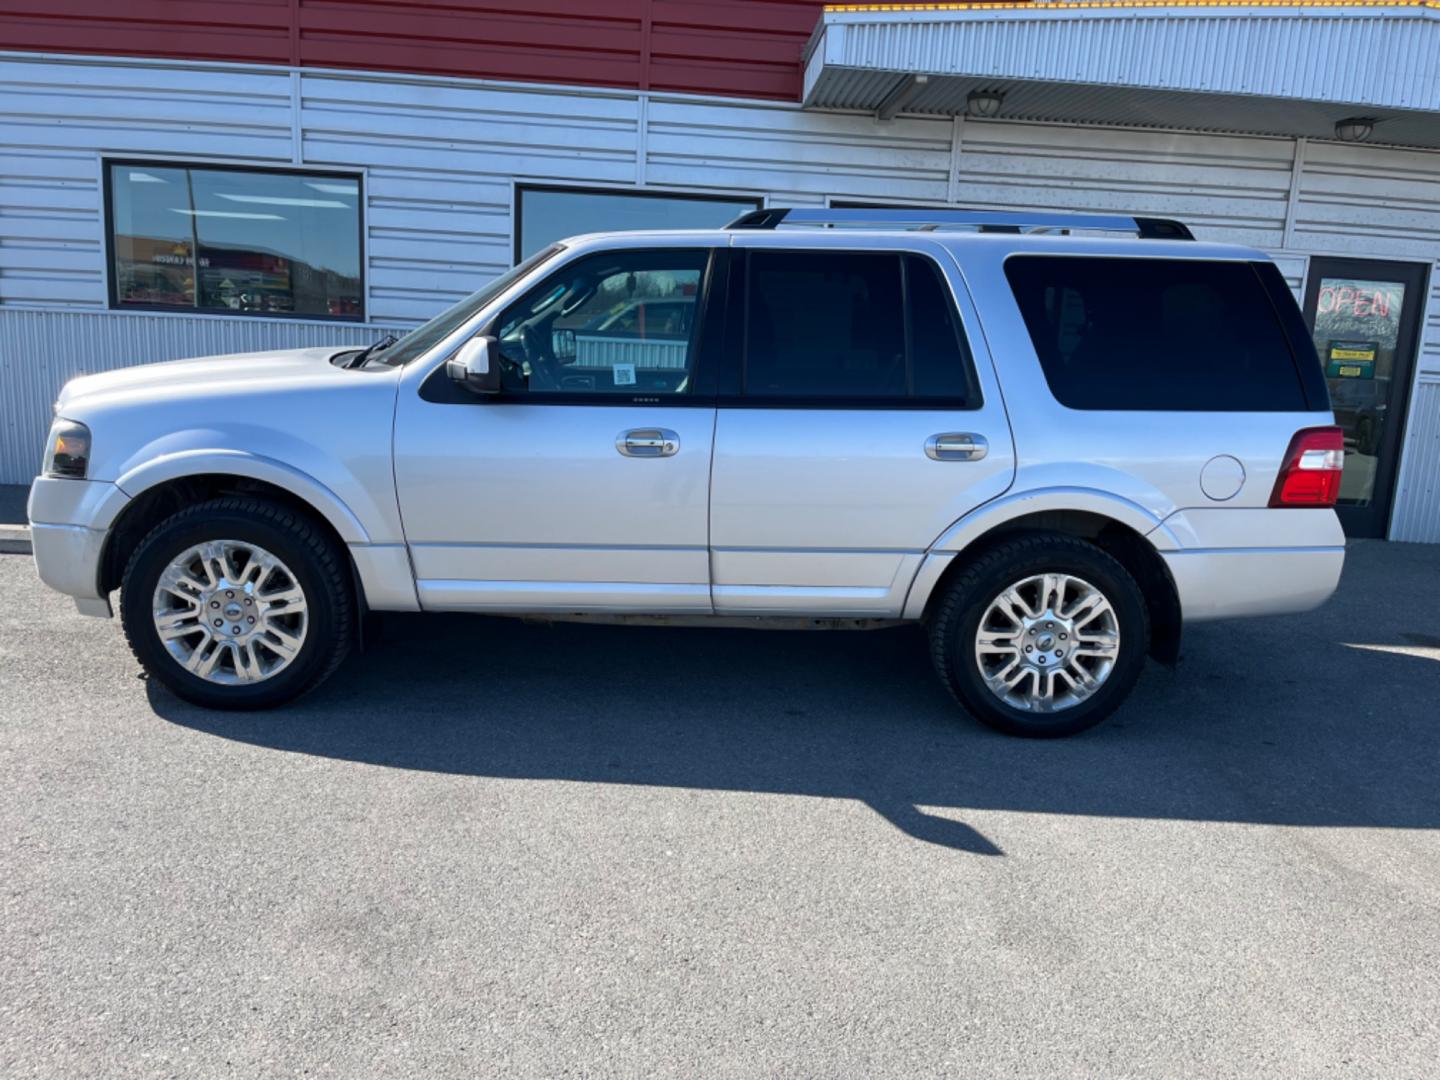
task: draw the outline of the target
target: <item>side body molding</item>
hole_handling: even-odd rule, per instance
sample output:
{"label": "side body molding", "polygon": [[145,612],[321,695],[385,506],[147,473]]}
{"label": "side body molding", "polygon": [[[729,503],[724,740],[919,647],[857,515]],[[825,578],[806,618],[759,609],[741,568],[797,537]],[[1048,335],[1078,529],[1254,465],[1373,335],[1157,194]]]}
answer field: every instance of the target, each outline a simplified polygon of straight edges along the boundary
{"label": "side body molding", "polygon": [[932,544],[912,583],[902,617],[909,619],[920,619],[939,579],[955,557],[972,543],[999,526],[1024,516],[1050,511],[1083,511],[1112,519],[1129,527],[1152,543],[1158,551],[1173,551],[1181,546],[1165,525],[1163,516],[1157,516],[1141,504],[1111,493],[1083,487],[1049,487],[1008,494],[981,506],[956,522]]}

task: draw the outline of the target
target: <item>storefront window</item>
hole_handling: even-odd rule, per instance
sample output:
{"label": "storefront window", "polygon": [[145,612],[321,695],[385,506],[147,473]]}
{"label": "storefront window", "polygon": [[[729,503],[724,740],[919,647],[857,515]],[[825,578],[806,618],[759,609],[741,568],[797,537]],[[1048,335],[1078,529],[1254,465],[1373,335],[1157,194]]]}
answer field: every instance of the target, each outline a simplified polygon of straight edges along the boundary
{"label": "storefront window", "polygon": [[661,229],[704,229],[721,227],[745,213],[760,208],[760,200],[752,197],[699,196],[634,193],[619,191],[522,187],[517,190],[517,262],[557,241],[583,233]]}
{"label": "storefront window", "polygon": [[112,265],[112,306],[278,316],[363,319],[359,178],[349,175],[177,166],[149,163],[109,163],[108,208]]}

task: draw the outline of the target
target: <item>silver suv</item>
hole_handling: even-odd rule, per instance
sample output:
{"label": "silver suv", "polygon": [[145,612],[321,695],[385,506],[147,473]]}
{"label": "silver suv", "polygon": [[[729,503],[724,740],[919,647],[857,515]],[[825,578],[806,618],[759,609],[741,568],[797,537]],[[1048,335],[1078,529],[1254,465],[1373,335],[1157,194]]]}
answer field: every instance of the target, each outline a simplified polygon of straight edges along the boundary
{"label": "silver suv", "polygon": [[329,348],[175,361],[79,378],[65,386],[29,509],[40,576],[90,614],[107,614],[118,587],[124,630],[141,665],[182,698],[216,708],[272,707],[314,686],[341,665],[366,612],[447,611],[709,623],[827,626],[923,622],[938,676],[968,712],[1004,732],[1042,737],[1074,733],[1100,722],[1131,692],[1147,656],[1175,661],[1183,622],[1310,610],[1335,590],[1345,546],[1334,510],[1344,453],[1321,370],[1295,302],[1278,269],[1258,250],[1199,243],[1175,221],[1088,215],[770,209],[715,231],[592,235],[552,246],[406,336],[361,350]]}

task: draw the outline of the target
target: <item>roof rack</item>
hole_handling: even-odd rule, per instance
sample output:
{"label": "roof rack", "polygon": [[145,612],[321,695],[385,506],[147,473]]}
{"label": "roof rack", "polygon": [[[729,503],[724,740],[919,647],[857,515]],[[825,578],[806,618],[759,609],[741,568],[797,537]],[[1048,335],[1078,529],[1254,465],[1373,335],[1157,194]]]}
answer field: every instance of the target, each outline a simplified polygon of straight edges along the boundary
{"label": "roof rack", "polygon": [[948,227],[972,227],[984,232],[1018,233],[1032,231],[1074,229],[1131,232],[1145,239],[1193,240],[1194,236],[1185,224],[1171,219],[1110,215],[1045,212],[1007,212],[957,209],[947,210],[884,208],[850,209],[781,208],[756,209],[729,223],[725,228],[739,230],[772,230],[781,225],[882,225],[927,231]]}

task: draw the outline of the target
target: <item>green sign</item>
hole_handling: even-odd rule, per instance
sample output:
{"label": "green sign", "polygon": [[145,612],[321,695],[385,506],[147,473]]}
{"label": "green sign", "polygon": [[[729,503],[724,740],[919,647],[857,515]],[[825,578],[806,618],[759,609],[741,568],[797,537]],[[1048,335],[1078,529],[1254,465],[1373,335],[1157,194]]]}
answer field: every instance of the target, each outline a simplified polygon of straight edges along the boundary
{"label": "green sign", "polygon": [[1358,341],[1330,340],[1326,361],[1326,376],[1332,378],[1374,379],[1379,343],[1374,341]]}

